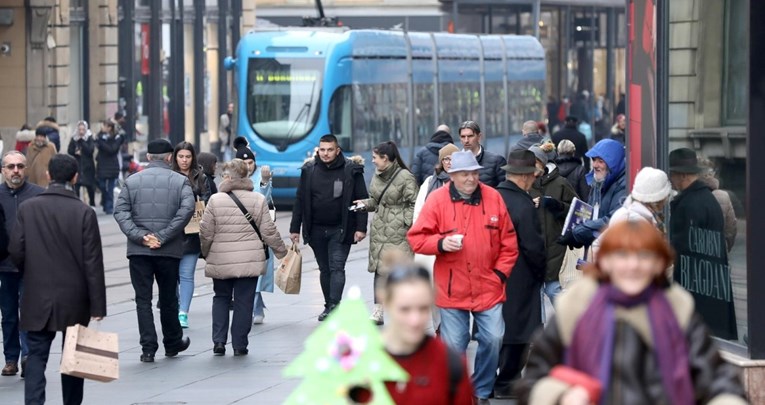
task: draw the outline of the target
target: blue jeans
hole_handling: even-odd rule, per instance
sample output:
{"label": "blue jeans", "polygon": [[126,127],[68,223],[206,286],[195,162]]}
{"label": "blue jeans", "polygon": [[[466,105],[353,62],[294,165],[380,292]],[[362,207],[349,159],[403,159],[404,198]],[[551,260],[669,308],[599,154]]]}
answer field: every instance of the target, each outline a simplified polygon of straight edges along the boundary
{"label": "blue jeans", "polygon": [[19,305],[23,289],[22,279],[20,273],[14,272],[0,272],[0,311],[2,315],[3,351],[6,362],[18,362],[20,357],[25,357],[28,353],[28,349],[26,339],[26,333],[19,330]]}
{"label": "blue jeans", "polygon": [[[500,303],[485,311],[472,313],[477,329],[476,339],[478,343],[476,354],[474,372],[472,377],[476,397],[485,399],[489,397],[493,389],[497,373],[500,351],[502,344],[505,329],[502,313],[502,304]],[[441,340],[454,350],[464,354],[470,341],[470,318],[471,312],[466,310],[439,308],[441,316],[440,333]]]}
{"label": "blue jeans", "polygon": [[180,260],[179,269],[179,311],[185,313],[189,312],[194,290],[194,277],[199,254],[195,253],[191,254],[184,254]]}
{"label": "blue jeans", "polygon": [[114,189],[116,186],[117,178],[102,179],[100,177],[98,180],[99,185],[102,195],[102,205],[106,214],[113,214],[114,196]]}
{"label": "blue jeans", "polygon": [[540,298],[542,301],[542,322],[546,323],[548,317],[546,313],[546,307],[544,299],[545,294],[549,299],[554,306],[556,297],[561,293],[562,289],[561,285],[559,281],[545,281],[542,288],[542,292]]}
{"label": "blue jeans", "polygon": [[253,312],[253,316],[264,316],[264,311],[266,308],[262,295],[262,292],[256,292],[255,294]]}

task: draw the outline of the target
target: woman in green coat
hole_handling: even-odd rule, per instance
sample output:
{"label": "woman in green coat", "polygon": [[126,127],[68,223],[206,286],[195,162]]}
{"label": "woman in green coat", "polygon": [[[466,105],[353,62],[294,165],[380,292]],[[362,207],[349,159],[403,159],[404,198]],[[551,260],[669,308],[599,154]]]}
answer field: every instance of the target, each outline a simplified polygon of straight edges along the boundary
{"label": "woman in green coat", "polygon": [[[375,274],[374,281],[376,291],[381,272],[385,273],[387,267],[384,262],[386,257],[390,258],[396,255],[414,256],[407,240],[406,235],[413,222],[414,207],[418,191],[418,186],[415,178],[403,161],[395,143],[389,140],[378,145],[373,150],[372,161],[376,169],[375,174],[370,184],[369,191],[370,198],[354,202],[361,205],[369,212],[375,212],[370,233],[369,266],[368,271]],[[375,293],[375,309],[370,319],[374,321],[380,326],[383,322],[383,310]]]}

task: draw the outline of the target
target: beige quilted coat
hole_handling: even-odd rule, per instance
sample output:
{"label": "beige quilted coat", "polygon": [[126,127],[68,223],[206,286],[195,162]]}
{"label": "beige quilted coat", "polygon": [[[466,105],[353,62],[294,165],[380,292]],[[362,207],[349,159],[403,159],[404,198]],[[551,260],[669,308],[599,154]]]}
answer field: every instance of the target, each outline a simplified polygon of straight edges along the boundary
{"label": "beige quilted coat", "polygon": [[224,180],[219,187],[219,192],[213,195],[207,205],[200,224],[201,251],[206,259],[205,275],[210,278],[223,279],[254,277],[264,274],[266,270],[266,258],[263,244],[244,215],[227,193],[232,190],[255,220],[266,244],[271,247],[277,258],[281,259],[286,255],[287,249],[274,223],[270,217],[266,200],[262,195],[253,191],[253,185],[251,179],[239,179],[237,180]]}

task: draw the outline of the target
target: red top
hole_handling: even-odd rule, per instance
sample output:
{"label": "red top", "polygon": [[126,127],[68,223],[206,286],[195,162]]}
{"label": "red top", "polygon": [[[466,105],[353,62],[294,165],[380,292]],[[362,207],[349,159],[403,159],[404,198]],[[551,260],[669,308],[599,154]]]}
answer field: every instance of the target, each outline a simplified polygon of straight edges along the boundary
{"label": "red top", "polygon": [[[441,308],[457,309],[482,312],[505,301],[505,280],[509,277],[519,255],[516,234],[505,204],[499,192],[482,183],[469,201],[462,200],[452,182],[432,192],[428,198],[416,222],[407,233],[409,243],[415,253],[436,256],[433,272],[434,276],[437,306]],[[444,252],[440,250],[441,240],[453,234],[464,234],[463,248],[456,252]]]}
{"label": "red top", "polygon": [[405,356],[392,356],[397,362],[410,376],[409,382],[405,383],[387,382],[386,386],[394,402],[398,405],[473,405],[473,389],[470,376],[463,358],[462,365],[461,379],[458,386],[454,391],[454,396],[450,398],[450,382],[453,378],[450,374],[447,348],[441,341],[431,337],[427,337],[420,348],[413,354]]}

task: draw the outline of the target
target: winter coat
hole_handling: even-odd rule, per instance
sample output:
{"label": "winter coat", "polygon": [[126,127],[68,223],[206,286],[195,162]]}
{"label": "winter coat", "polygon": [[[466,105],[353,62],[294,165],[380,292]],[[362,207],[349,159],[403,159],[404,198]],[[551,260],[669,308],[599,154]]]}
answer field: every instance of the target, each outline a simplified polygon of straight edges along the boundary
{"label": "winter coat", "polygon": [[[235,180],[224,180],[219,187],[220,192],[211,197],[203,215],[200,227],[201,250],[206,259],[205,276],[216,279],[224,279],[258,277],[266,272],[266,249],[270,246],[277,258],[282,259],[287,253],[287,249],[274,223],[271,219],[267,202],[264,196],[255,192],[251,179],[239,179]],[[227,192],[232,192],[252,216],[263,238],[262,242],[250,223]]]}
{"label": "winter coat", "polygon": [[[375,212],[370,233],[369,263],[368,272],[377,272],[384,252],[388,250],[397,250],[408,255],[414,255],[406,237],[408,231],[413,223],[413,215],[418,189],[414,176],[407,170],[400,168],[397,162],[393,162],[382,172],[376,172],[370,184],[369,191],[369,198],[363,201],[368,212]],[[383,196],[382,192],[391,181],[393,181]]]}
{"label": "winter coat", "polygon": [[737,224],[737,219],[730,196],[727,191],[719,189],[719,180],[712,176],[703,176],[699,179],[711,188],[713,195],[720,205],[723,213],[725,226],[725,238],[728,252],[730,252],[734,245],[738,233]]}
{"label": "winter coat", "polygon": [[[294,205],[290,227],[290,233],[300,233],[302,224],[302,233],[304,242],[309,244],[312,227],[312,212],[311,191],[312,179],[316,172],[315,165],[323,164],[317,156],[305,163],[301,169],[301,175]],[[343,159],[345,179],[343,186],[342,198],[344,207],[349,207],[353,205],[353,201],[365,199],[369,197],[363,174],[364,172],[363,159],[357,155],[347,160],[341,152],[337,159]],[[343,243],[349,245],[354,243],[354,232],[367,232],[368,216],[367,212],[363,211],[352,212],[344,208],[341,219],[341,228],[344,235]]]}
{"label": "winter coat", "polygon": [[[645,221],[657,227],[659,226],[659,221],[652,211],[642,203],[633,199],[629,195],[623,204],[610,218],[609,225],[627,221]],[[591,258],[596,258],[604,233],[603,231],[593,243],[589,252]]]}
{"label": "winter coat", "polygon": [[[539,217],[546,255],[546,271],[544,281],[557,281],[567,248],[556,242],[561,235],[566,217],[570,208],[571,203],[576,196],[575,192],[566,179],[561,176],[557,167],[537,180],[529,192],[531,198],[540,198],[540,205],[536,212]],[[545,196],[551,197],[560,204],[548,204],[543,207]],[[515,216],[511,210],[511,218]]]}
{"label": "winter coat", "polygon": [[[436,305],[441,308],[475,311],[484,311],[506,301],[505,284],[519,256],[515,230],[502,197],[495,189],[481,183],[468,201],[461,197],[453,183],[435,191],[429,196],[417,221],[406,235],[414,251],[424,255],[436,255],[434,274]],[[456,234],[464,234],[462,250],[448,253],[442,249],[443,238]]]}
{"label": "winter coat", "polygon": [[26,155],[27,150],[30,143],[34,140],[35,136],[35,130],[21,130],[17,132],[15,137],[16,141],[15,150],[22,153]]}
{"label": "winter coat", "polygon": [[440,173],[431,175],[425,179],[418,192],[415,204],[413,218],[413,222],[416,222],[428,196],[434,191],[449,183],[450,179],[449,175],[444,171]]}
{"label": "winter coat", "polygon": [[610,132],[611,132],[609,138],[617,141],[624,145],[626,142],[626,136],[625,131],[619,128],[618,123],[613,125]]}
{"label": "winter coat", "polygon": [[[128,257],[136,255],[181,258],[183,254],[183,232],[195,210],[195,201],[191,185],[187,177],[171,170],[169,165],[163,161],[152,161],[145,169],[127,178],[117,200],[114,210],[114,216],[122,231],[128,237],[127,252]],[[143,245],[143,237],[153,233],[160,241],[161,245],[160,249],[151,249]]]}
{"label": "winter coat", "polygon": [[94,186],[97,184],[96,177],[96,168],[94,160],[95,143],[89,130],[85,137],[77,139],[73,137],[68,146],[68,154],[78,160],[79,166],[79,171],[78,184],[88,186]]}
{"label": "winter coat", "polygon": [[97,175],[98,179],[115,179],[119,177],[120,171],[119,155],[121,146],[125,138],[120,135],[112,136],[102,132],[97,136],[96,143],[98,151],[96,160],[97,164]]}
{"label": "winter coat", "polygon": [[60,184],[52,184],[46,191],[24,203],[19,209],[17,221],[12,234],[13,240],[9,247],[13,261],[23,274],[24,290],[21,302],[21,329],[27,331],[65,331],[67,327],[77,324],[87,325],[92,317],[104,317],[106,313],[106,292],[101,239],[97,217],[94,211],[80,200],[71,189]]}
{"label": "winter coat", "polygon": [[506,180],[498,186],[497,190],[501,195],[511,219],[516,233],[519,255],[510,275],[505,284],[506,296],[510,298],[503,304],[503,315],[505,326],[505,331],[503,340],[504,344],[520,344],[529,343],[534,332],[542,325],[541,302],[539,293],[542,282],[545,278],[546,259],[545,248],[545,242],[535,207],[531,196],[512,182]]}
{"label": "winter coat", "polygon": [[45,120],[39,121],[36,127],[36,131],[46,135],[47,139],[56,147],[56,151],[60,151],[60,130],[59,126],[56,122]]}
{"label": "winter coat", "polygon": [[540,145],[549,139],[545,136],[537,133],[538,134],[530,134],[525,136],[521,139],[515,144],[510,147],[510,152],[518,150],[527,150],[531,147],[535,145]]}
{"label": "winter coat", "polygon": [[612,214],[621,207],[627,195],[624,149],[619,143],[605,140],[595,145],[590,154],[602,158],[607,165],[609,170],[608,174],[602,183],[596,183],[592,171],[586,176],[591,188],[588,202],[592,207],[599,206],[597,218],[585,221],[573,228],[573,236],[581,244],[589,247],[607,225]]}
{"label": "winter coat", "polygon": [[551,138],[557,149],[560,142],[564,139],[571,141],[575,146],[575,157],[584,160],[585,170],[588,173],[590,169],[590,162],[585,156],[589,149],[586,137],[575,127],[570,127],[566,126],[553,134]]}
{"label": "winter coat", "polygon": [[[12,189],[4,182],[0,184],[0,205],[4,214],[5,223],[4,221],[6,235],[10,235],[16,223],[17,213],[20,205],[24,202],[42,193],[46,189],[26,181],[18,189]],[[18,272],[18,270],[10,258],[0,261],[0,272]]]}
{"label": "winter coat", "polygon": [[479,170],[479,178],[480,182],[494,188],[506,178],[506,172],[502,168],[506,163],[506,159],[500,155],[485,150],[483,146],[481,146],[481,152],[476,156],[477,162],[484,168]]}
{"label": "winter coat", "polygon": [[47,187],[49,183],[47,176],[48,166],[52,157],[56,155],[57,151],[54,145],[50,142],[46,142],[44,146],[41,147],[33,142],[28,146],[27,153],[27,166],[26,171],[27,177],[27,181],[42,187]]}
{"label": "winter coat", "polygon": [[[195,202],[198,201],[208,202],[211,196],[211,191],[207,177],[203,172],[201,167],[192,170],[189,178],[193,193],[194,193]],[[183,249],[184,254],[196,254],[200,253],[200,239],[199,234],[184,234],[184,251]]]}
{"label": "winter coat", "polygon": [[578,198],[583,201],[588,201],[590,188],[587,183],[586,178],[586,172],[581,159],[573,156],[560,156],[555,162],[558,167],[561,176],[565,177],[576,193]]}
{"label": "winter coat", "polygon": [[730,270],[724,234],[725,225],[721,208],[708,186],[698,179],[675,197],[670,204],[670,242],[676,253],[673,273],[675,281],[693,294],[698,312],[716,336],[728,340],[737,340],[737,330],[731,286]]}
{"label": "winter coat", "polygon": [[447,132],[443,131],[439,131],[432,135],[430,142],[423,148],[417,152],[411,166],[413,176],[414,175],[418,185],[423,184],[425,178],[432,173],[438,162],[439,153],[440,149],[449,144],[453,143],[453,137]]}
{"label": "winter coat", "polygon": [[[662,381],[653,349],[650,323],[645,305],[639,305],[630,309],[617,308],[615,312],[616,326],[610,386],[602,388],[604,397],[602,403],[626,405],[670,405]],[[567,293],[559,296],[556,301],[556,314],[546,327],[534,339],[523,379],[516,386],[520,404],[549,405],[558,404],[561,396],[572,386],[562,381],[548,376],[552,368],[558,365],[565,365],[565,355],[570,347],[575,328],[595,295],[598,284],[589,278],[585,278],[572,286]],[[710,336],[701,318],[695,311],[693,298],[679,286],[675,285],[666,289],[664,293],[667,297],[688,344],[688,357],[693,387],[698,404],[726,404],[737,405],[746,403],[736,367],[722,359],[717,346]]]}

